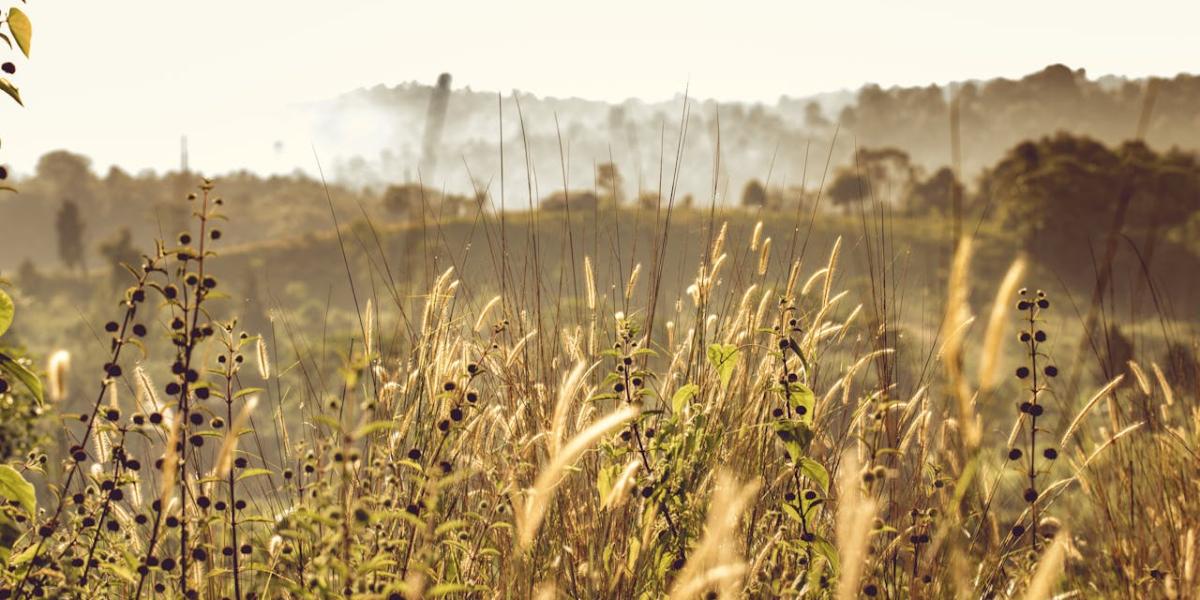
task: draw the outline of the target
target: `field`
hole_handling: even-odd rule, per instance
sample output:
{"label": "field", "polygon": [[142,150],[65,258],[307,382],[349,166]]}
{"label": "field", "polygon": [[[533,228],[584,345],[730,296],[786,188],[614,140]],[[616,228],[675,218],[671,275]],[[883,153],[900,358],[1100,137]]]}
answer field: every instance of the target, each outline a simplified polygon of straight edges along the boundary
{"label": "field", "polygon": [[[508,212],[390,225],[360,219],[324,234],[268,243],[240,243],[217,233],[239,213],[206,180],[188,200],[196,215],[189,230],[132,265],[116,301],[93,299],[68,364],[53,359],[47,369],[42,413],[28,438],[45,442],[6,473],[6,596],[51,595],[238,597],[690,597],[695,595],[924,597],[1185,596],[1193,586],[1196,510],[1184,499],[1195,484],[1197,429],[1194,388],[1167,378],[1178,366],[1155,361],[1107,364],[1110,354],[1081,346],[1084,312],[1087,293],[1088,277],[1059,278],[1048,294],[1031,285],[1054,277],[989,226],[955,244],[944,222],[900,218],[865,202],[859,215],[675,209],[668,198],[655,209]],[[54,342],[80,314],[18,294],[17,331],[31,348]],[[106,281],[65,275],[41,282],[41,298]],[[1141,325],[1148,348],[1180,327],[1161,319]]]}
{"label": "field", "polygon": [[[1165,74],[1169,53],[1194,43],[1195,14],[1147,1],[1100,27],[1111,11],[1047,5],[981,14],[885,3],[743,3],[735,11],[617,0],[576,12],[556,6],[358,3],[148,3],[122,11],[41,3],[59,54],[29,65],[33,30],[26,2],[0,2],[4,110],[36,105],[0,161],[0,598],[365,599],[951,598],[955,599],[1200,598],[1196,535],[1200,525],[1200,284],[1200,75]],[[963,62],[1012,73],[1065,48],[1121,66],[1112,76],[1055,63],[1016,79],[962,79]],[[442,61],[467,71],[479,92],[442,71],[433,86],[389,78]],[[626,86],[660,86],[674,72],[689,73],[684,93],[656,101]],[[508,79],[604,99],[487,90]],[[903,85],[836,88],[866,66]],[[723,99],[693,97],[690,68]]]}

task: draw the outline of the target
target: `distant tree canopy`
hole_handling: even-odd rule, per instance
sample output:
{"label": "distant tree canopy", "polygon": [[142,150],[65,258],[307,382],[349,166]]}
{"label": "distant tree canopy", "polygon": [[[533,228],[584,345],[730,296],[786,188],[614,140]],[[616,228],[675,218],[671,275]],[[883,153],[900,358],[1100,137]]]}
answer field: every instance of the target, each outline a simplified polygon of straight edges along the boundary
{"label": "distant tree canopy", "polygon": [[898,148],[889,147],[880,149],[862,148],[857,151],[853,163],[839,168],[836,172],[827,192],[834,205],[848,210],[855,204],[868,197],[874,196],[881,201],[897,204],[907,198],[918,176],[918,170],[913,164],[908,154]]}
{"label": "distant tree canopy", "polygon": [[83,269],[85,265],[85,245],[83,239],[85,227],[77,204],[69,199],[65,199],[62,203],[56,217],[56,229],[58,240],[58,251],[60,259],[68,269]]}
{"label": "distant tree canopy", "polygon": [[1029,242],[1041,236],[1097,237],[1104,235],[1113,223],[1116,208],[1123,195],[1129,195],[1128,211],[1122,225],[1135,228],[1159,227],[1183,222],[1200,208],[1200,166],[1195,155],[1172,150],[1165,153],[1156,153],[1141,142],[1128,142],[1116,148],[1110,148],[1090,138],[1060,134],[1017,145],[981,177],[976,204],[994,205],[1005,225]]}

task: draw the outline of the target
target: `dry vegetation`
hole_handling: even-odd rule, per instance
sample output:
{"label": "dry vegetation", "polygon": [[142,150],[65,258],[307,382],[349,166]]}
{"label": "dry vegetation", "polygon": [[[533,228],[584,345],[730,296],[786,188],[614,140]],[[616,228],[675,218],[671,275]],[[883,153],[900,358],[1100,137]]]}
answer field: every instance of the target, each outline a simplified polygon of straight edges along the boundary
{"label": "dry vegetation", "polygon": [[[840,242],[827,257],[812,257],[798,240],[771,240],[756,227],[745,248],[728,244],[726,228],[713,219],[693,283],[680,299],[660,297],[671,202],[656,211],[653,260],[629,266],[618,281],[598,281],[590,256],[579,251],[581,298],[548,298],[520,287],[502,238],[494,251],[498,296],[469,296],[451,268],[436,278],[414,307],[383,262],[370,288],[347,272],[358,324],[352,339],[318,340],[281,314],[261,333],[217,317],[224,205],[207,181],[189,200],[196,214],[192,231],[130,266],[132,281],[105,331],[108,355],[76,363],[104,362],[87,411],[62,417],[61,450],[36,450],[4,472],[0,597],[388,598],[881,597],[1195,597],[1196,476],[1200,421],[1195,399],[1175,392],[1158,364],[1128,364],[1130,374],[1076,399],[1055,388],[1060,368],[1041,348],[1059,320],[1044,293],[1022,288],[1023,259],[995,286],[971,282],[971,240],[963,239],[951,268],[934,367],[898,386],[887,269],[871,270],[872,293],[861,301],[838,289]],[[48,401],[67,395],[62,357],[48,371]],[[313,357],[324,344],[340,345],[341,368],[325,370]],[[971,289],[995,299],[979,314],[972,314]],[[1024,348],[1026,362],[1009,365],[1002,347]],[[767,266],[787,265],[776,278]]]}

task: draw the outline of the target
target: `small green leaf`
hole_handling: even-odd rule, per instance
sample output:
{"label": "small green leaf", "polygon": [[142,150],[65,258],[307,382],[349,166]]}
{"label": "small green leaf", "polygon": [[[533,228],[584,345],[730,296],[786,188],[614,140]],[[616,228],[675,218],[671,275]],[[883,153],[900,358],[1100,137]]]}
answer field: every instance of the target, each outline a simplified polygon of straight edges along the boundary
{"label": "small green leaf", "polygon": [[829,488],[829,474],[825,467],[813,459],[805,457],[799,461],[799,465],[801,473],[819,485],[823,492],[827,495]]}
{"label": "small green leaf", "polygon": [[699,391],[699,386],[693,383],[689,383],[679,388],[672,397],[671,403],[673,413],[680,414],[684,406],[694,398]]}
{"label": "small green leaf", "polygon": [[0,496],[23,507],[27,513],[32,514],[36,511],[36,497],[33,485],[28,482],[18,471],[7,465],[0,465]]}
{"label": "small green leaf", "polygon": [[23,103],[20,97],[18,88],[8,80],[0,77],[0,91],[4,92],[14,99],[19,104],[23,106]]}
{"label": "small green leaf", "polygon": [[811,425],[813,421],[815,405],[815,394],[810,388],[798,382],[788,383],[788,401],[792,408],[798,412],[800,416],[799,419],[807,425]]}
{"label": "small green leaf", "polygon": [[14,7],[10,9],[7,21],[8,25],[18,46],[26,57],[29,57],[32,32],[31,22],[25,13],[18,8]]}
{"label": "small green leaf", "polygon": [[0,290],[0,337],[10,328],[13,321],[15,308],[14,304],[10,296],[2,290]]}
{"label": "small green leaf", "polygon": [[272,474],[272,471],[264,468],[250,468],[242,471],[237,477],[237,481],[241,481],[252,477]]}
{"label": "small green leaf", "polygon": [[723,387],[727,385],[736,366],[739,352],[736,346],[729,344],[711,344],[708,349],[707,356],[710,362],[717,371]]}
{"label": "small green leaf", "polygon": [[42,384],[36,375],[7,355],[0,353],[0,371],[8,374],[22,383],[34,396],[40,406],[44,401],[44,394]]}

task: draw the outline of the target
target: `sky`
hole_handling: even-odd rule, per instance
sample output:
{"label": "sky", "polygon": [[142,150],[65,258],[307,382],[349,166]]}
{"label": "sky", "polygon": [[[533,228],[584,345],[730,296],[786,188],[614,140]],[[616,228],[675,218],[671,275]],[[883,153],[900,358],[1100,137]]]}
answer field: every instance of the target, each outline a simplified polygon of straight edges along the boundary
{"label": "sky", "polygon": [[310,127],[299,106],[363,87],[416,80],[432,82],[441,71],[453,73],[455,87],[618,101],[632,97],[655,101],[669,98],[688,87],[694,97],[773,103],[780,97],[856,88],[869,81],[887,85],[923,85],[971,78],[1018,77],[1058,61],[1093,75],[1164,76],[1200,70],[1200,2],[1151,0],[965,2],[961,0],[853,1],[806,1],[528,0],[432,1],[184,0],[30,0],[23,5],[34,27],[31,60],[9,53],[26,107],[0,102],[0,162],[27,174],[43,152],[62,147],[92,156],[99,171],[115,163],[131,171],[174,167],[178,162],[180,134],[188,134],[193,166],[211,172],[243,167],[261,171],[285,171],[312,166],[294,155],[244,164],[242,148],[270,146],[283,132],[302,143]]}

